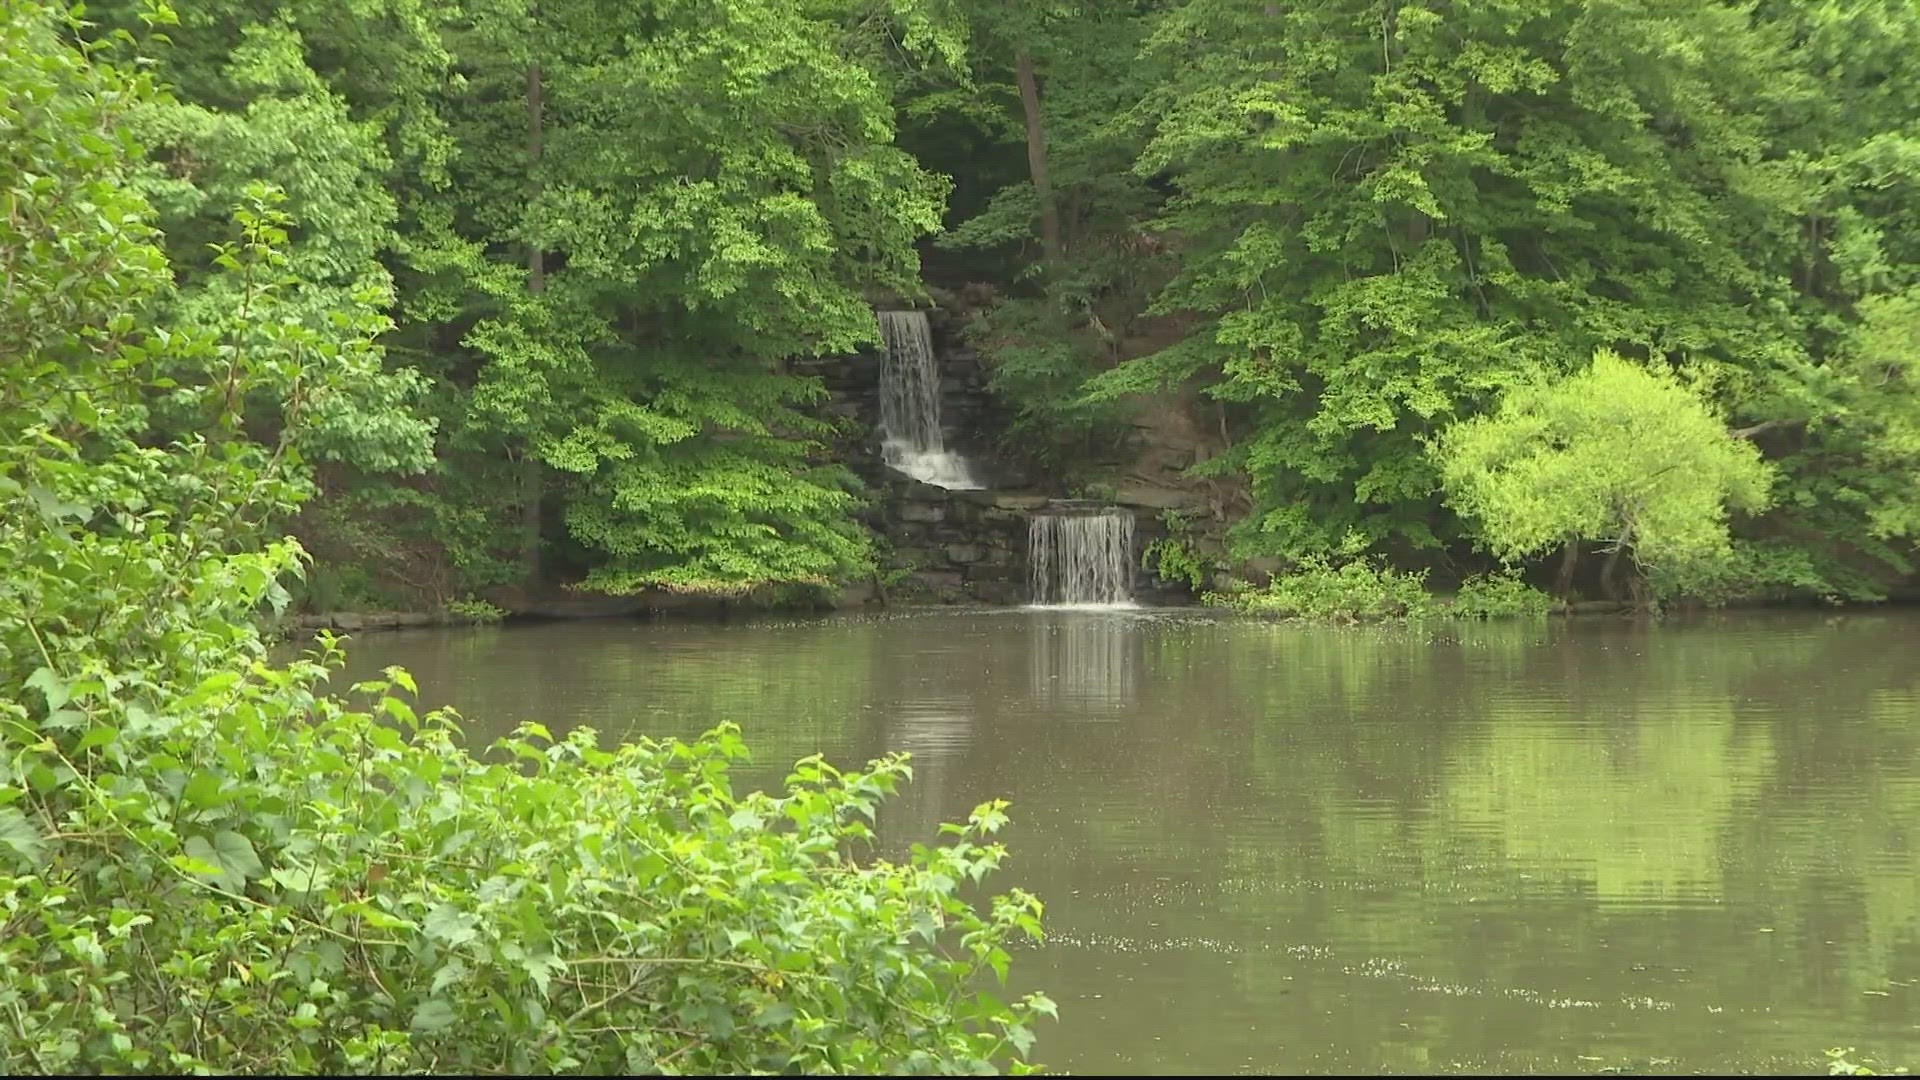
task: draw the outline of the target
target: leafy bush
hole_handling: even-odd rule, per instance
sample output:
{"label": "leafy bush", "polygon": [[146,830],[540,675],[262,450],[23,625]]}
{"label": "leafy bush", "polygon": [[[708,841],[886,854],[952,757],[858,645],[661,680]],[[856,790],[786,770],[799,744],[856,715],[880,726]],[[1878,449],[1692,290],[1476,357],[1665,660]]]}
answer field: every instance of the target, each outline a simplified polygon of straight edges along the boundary
{"label": "leafy bush", "polygon": [[1286,573],[1276,576],[1265,589],[1207,595],[1207,601],[1249,612],[1328,622],[1361,622],[1420,617],[1434,611],[1433,599],[1424,587],[1425,572],[1410,573],[1358,559],[1336,567],[1323,558],[1307,558]]}
{"label": "leafy bush", "polygon": [[[731,725],[690,744],[641,742],[604,751],[586,730],[557,743],[529,724],[484,763],[459,749],[452,713],[417,718],[393,687],[412,688],[404,673],[354,688],[374,704],[361,712],[310,692],[324,665],[308,659],[281,671],[257,663],[211,675],[166,714],[114,730],[93,714],[70,727],[8,741],[8,775],[38,779],[4,821],[10,851],[0,859],[0,963],[16,1015],[4,1041],[9,1069],[287,1072],[914,1072],[978,1068],[1026,1051],[1033,1017],[1053,1007],[1036,994],[1013,1006],[962,991],[987,969],[1005,975],[1010,937],[1039,935],[1039,901],[1016,890],[981,916],[957,892],[1001,864],[1003,848],[983,841],[1005,821],[1002,803],[983,806],[947,847],[916,846],[907,863],[858,858],[878,801],[911,773],[899,756],[844,775],[816,758],[798,764],[783,795],[732,795],[727,768],[745,752]],[[41,680],[52,701],[81,688]]]}
{"label": "leafy bush", "polygon": [[1142,557],[1143,566],[1163,580],[1183,582],[1196,591],[1206,587],[1212,568],[1192,548],[1185,540],[1175,537],[1166,537],[1154,541],[1145,548]]}
{"label": "leafy bush", "polygon": [[1793,596],[1818,597],[1832,602],[1881,600],[1885,595],[1868,576],[1825,557],[1819,551],[1795,544],[1734,539],[1725,559],[1657,567],[1649,577],[1654,594],[1663,599],[1689,598],[1715,606],[1743,600],[1771,600]]}
{"label": "leafy bush", "polygon": [[301,586],[291,591],[295,608],[318,612],[345,610],[379,610],[392,606],[385,595],[373,584],[371,577],[364,567],[350,563],[329,562],[312,568]]}
{"label": "leafy bush", "polygon": [[1336,567],[1326,559],[1309,558],[1274,579],[1265,588],[1206,594],[1206,602],[1258,614],[1277,615],[1309,621],[1344,623],[1441,618],[1488,619],[1544,616],[1551,607],[1552,597],[1523,583],[1513,572],[1469,576],[1453,600],[1443,602],[1425,589],[1426,571],[1407,572],[1358,558]]}
{"label": "leafy bush", "polygon": [[1451,617],[1477,619],[1512,618],[1536,618],[1546,615],[1554,603],[1551,596],[1524,583],[1516,571],[1503,571],[1494,573],[1468,576],[1462,583],[1457,593],[1444,612]]}
{"label": "leafy bush", "polygon": [[[1000,864],[1003,804],[987,804],[942,847],[916,847],[905,864],[861,856],[877,802],[911,774],[897,756],[844,775],[815,758],[799,763],[781,795],[733,795],[728,769],[745,751],[731,726],[695,742],[600,748],[584,730],[559,743],[528,725],[484,761],[458,747],[453,713],[419,717],[393,689],[414,690],[403,671],[356,689],[372,706],[356,710],[317,689],[337,653],[269,666],[252,615],[290,602],[281,576],[302,572],[300,549],[267,533],[312,487],[303,463],[309,389],[368,367],[383,320],[369,300],[340,310],[329,335],[287,317],[280,301],[303,286],[280,253],[291,225],[270,188],[249,189],[237,243],[219,246],[215,262],[240,300],[218,331],[165,331],[151,321],[171,282],[144,204],[127,181],[140,156],[121,120],[155,89],[73,45],[78,29],[31,0],[0,7],[0,154],[0,258],[11,278],[0,305],[0,673],[0,1072],[927,1072],[1019,1064],[1049,1003],[1035,994],[1010,1007],[973,988],[980,973],[1005,974],[1011,938],[1039,936],[1040,902],[1017,890],[978,912],[959,892]],[[170,442],[145,425],[159,398],[204,428]],[[260,397],[277,401],[278,442],[253,442],[245,407]]]}
{"label": "leafy bush", "polygon": [[1142,553],[1142,565],[1163,580],[1183,582],[1196,592],[1204,590],[1217,566],[1197,552],[1191,542],[1192,521],[1189,515],[1173,510],[1161,514],[1169,535],[1151,542]]}
{"label": "leafy bush", "polygon": [[463,621],[476,624],[489,624],[501,622],[505,617],[506,611],[487,601],[473,598],[463,598],[450,601],[447,605],[448,612]]}

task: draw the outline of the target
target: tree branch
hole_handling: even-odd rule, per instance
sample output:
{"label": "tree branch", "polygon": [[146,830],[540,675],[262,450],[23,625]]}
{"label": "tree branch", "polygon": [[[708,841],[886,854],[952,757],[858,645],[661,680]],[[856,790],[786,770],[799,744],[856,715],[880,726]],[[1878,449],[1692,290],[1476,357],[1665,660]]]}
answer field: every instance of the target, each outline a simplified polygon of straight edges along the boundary
{"label": "tree branch", "polygon": [[1769,431],[1792,426],[1802,426],[1808,422],[1803,419],[1775,419],[1765,421],[1746,427],[1731,430],[1729,434],[1736,438],[1751,439]]}

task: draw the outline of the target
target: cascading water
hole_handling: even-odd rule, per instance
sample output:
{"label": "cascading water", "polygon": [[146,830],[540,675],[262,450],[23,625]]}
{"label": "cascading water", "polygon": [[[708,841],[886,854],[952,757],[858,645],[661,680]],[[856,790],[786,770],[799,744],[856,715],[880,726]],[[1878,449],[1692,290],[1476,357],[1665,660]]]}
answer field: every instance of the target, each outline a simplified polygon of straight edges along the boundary
{"label": "cascading water", "polygon": [[881,419],[882,453],[886,465],[923,482],[949,489],[979,489],[963,457],[945,449],[940,410],[940,378],[927,314],[919,311],[883,311],[877,313],[885,349],[881,377]]}
{"label": "cascading water", "polygon": [[1034,514],[1029,523],[1029,574],[1032,600],[1036,604],[1131,606],[1133,517],[1129,511],[1109,510],[1095,513]]}

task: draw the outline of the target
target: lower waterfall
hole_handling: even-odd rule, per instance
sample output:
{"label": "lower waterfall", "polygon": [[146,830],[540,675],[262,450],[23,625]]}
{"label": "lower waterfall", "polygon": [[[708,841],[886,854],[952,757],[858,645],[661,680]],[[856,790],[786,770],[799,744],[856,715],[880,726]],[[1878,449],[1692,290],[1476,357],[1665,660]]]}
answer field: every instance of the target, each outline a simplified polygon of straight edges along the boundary
{"label": "lower waterfall", "polygon": [[1038,513],[1030,518],[1028,551],[1030,595],[1034,604],[1095,605],[1115,606],[1132,604],[1134,516],[1128,511],[1108,510],[1092,513]]}

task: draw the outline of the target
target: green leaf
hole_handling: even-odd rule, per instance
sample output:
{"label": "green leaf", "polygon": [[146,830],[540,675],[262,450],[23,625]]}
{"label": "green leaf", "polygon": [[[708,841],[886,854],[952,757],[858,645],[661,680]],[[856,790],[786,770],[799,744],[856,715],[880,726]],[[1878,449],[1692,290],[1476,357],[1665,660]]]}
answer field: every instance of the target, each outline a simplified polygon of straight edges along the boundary
{"label": "green leaf", "polygon": [[219,862],[228,872],[244,880],[251,880],[263,876],[264,868],[252,844],[245,836],[231,830],[224,830],[215,834],[213,847],[219,856]]}
{"label": "green leaf", "polygon": [[452,1025],[457,1018],[455,1011],[450,1003],[442,998],[435,997],[422,1002],[416,1009],[411,1019],[410,1026],[413,1031],[430,1034],[441,1031]]}
{"label": "green leaf", "polygon": [[758,1028],[766,1028],[791,1024],[796,1016],[796,1011],[790,1003],[783,1001],[778,1001],[759,1010],[752,1017],[751,1024]]}
{"label": "green leaf", "polygon": [[61,499],[48,489],[36,485],[28,487],[27,491],[41,517],[49,523],[56,524],[69,518],[83,520],[91,516],[92,508],[83,503]]}
{"label": "green leaf", "polygon": [[283,888],[295,892],[318,892],[326,889],[333,879],[332,871],[321,868],[293,863],[274,868],[271,875],[272,880]]}
{"label": "green leaf", "polygon": [[12,851],[33,870],[44,869],[45,843],[38,831],[21,810],[12,807],[0,808],[0,844]]}
{"label": "green leaf", "polygon": [[42,694],[50,711],[59,709],[70,699],[70,691],[67,683],[63,680],[50,668],[42,667],[32,672],[23,684],[26,689],[38,689]]}
{"label": "green leaf", "polygon": [[522,968],[535,983],[542,996],[548,993],[552,974],[565,967],[564,962],[553,955],[528,956],[521,961]]}
{"label": "green leaf", "polygon": [[466,977],[468,969],[465,963],[457,956],[450,959],[435,972],[430,988],[430,994],[438,995],[442,990]]}
{"label": "green leaf", "polygon": [[240,891],[248,881],[263,876],[264,868],[250,841],[241,834],[223,829],[210,839],[198,835],[189,837],[184,844],[185,856],[195,861],[196,867],[192,872],[215,879],[218,884],[230,891]]}
{"label": "green leaf", "polygon": [[[189,874],[211,878],[219,878],[222,874],[221,868],[213,863],[190,855],[176,855],[169,859],[170,864]],[[187,840],[187,846],[192,849],[197,841],[205,849],[205,843],[196,837]]]}
{"label": "green leaf", "polygon": [[88,730],[75,747],[77,752],[83,752],[91,748],[108,745],[118,739],[120,733],[118,729],[107,725],[98,725]]}
{"label": "green leaf", "polygon": [[201,772],[191,778],[182,791],[181,799],[192,807],[204,809],[220,805],[229,799],[222,792],[223,778],[218,774],[210,772]]}
{"label": "green leaf", "polygon": [[1029,1028],[1021,1024],[1013,1024],[1006,1029],[1006,1035],[1008,1039],[1022,1056],[1028,1053],[1035,1041],[1035,1035]]}
{"label": "green leaf", "polygon": [[477,917],[449,904],[434,905],[423,924],[423,931],[430,937],[452,947],[457,947],[475,939],[478,935],[474,928],[478,921]]}

